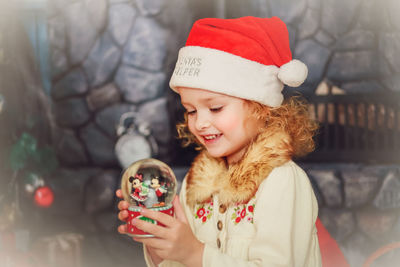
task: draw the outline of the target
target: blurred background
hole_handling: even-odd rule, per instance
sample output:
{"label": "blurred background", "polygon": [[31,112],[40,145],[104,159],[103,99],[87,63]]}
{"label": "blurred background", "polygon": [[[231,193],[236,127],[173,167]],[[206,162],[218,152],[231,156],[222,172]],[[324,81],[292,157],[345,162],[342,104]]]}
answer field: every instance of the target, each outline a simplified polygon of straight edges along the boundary
{"label": "blurred background", "polygon": [[207,17],[233,18],[250,15],[262,17],[279,16],[288,26],[293,56],[309,65],[309,77],[300,88],[284,88],[284,95],[302,94],[310,103],[311,116],[320,122],[316,151],[298,162],[308,173],[319,202],[321,220],[340,246],[351,266],[360,266],[377,250],[379,256],[371,266],[397,266],[400,261],[400,249],[393,248],[383,255],[385,245],[400,243],[400,55],[400,2],[395,0],[108,0],[0,0],[0,266],[145,266],[141,247],[130,239],[117,233],[117,200],[114,193],[119,186],[121,173],[126,166],[141,158],[154,157],[169,164],[181,182],[196,152],[192,147],[183,149],[176,137],[175,124],[183,118],[178,97],[167,87],[179,49],[183,45],[192,24],[196,19]]}

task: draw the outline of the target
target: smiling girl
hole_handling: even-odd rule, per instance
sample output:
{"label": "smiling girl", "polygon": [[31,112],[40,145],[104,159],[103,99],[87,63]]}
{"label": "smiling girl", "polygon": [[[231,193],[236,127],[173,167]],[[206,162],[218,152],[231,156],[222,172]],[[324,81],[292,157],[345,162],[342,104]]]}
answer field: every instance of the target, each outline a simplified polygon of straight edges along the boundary
{"label": "smiling girl", "polygon": [[[138,228],[155,236],[151,238],[134,238],[144,244],[146,262],[150,266],[322,266],[315,224],[318,212],[317,202],[308,178],[304,171],[292,161],[292,157],[305,155],[314,149],[313,136],[317,127],[309,118],[306,104],[293,97],[283,101],[282,89],[284,85],[299,86],[307,77],[307,67],[298,60],[292,60],[286,26],[278,17],[268,18],[243,17],[236,19],[202,19],[194,23],[184,48],[180,50],[176,67],[170,82],[171,88],[180,95],[182,105],[186,108],[185,121],[177,126],[179,135],[186,145],[194,142],[199,145],[201,151],[194,161],[183,182],[180,197],[174,200],[175,218],[143,208],[142,215],[160,222],[164,227],[137,220],[131,222]],[[128,204],[123,200],[119,204],[120,220],[126,220]],[[121,225],[118,232],[126,234],[126,225]]]}

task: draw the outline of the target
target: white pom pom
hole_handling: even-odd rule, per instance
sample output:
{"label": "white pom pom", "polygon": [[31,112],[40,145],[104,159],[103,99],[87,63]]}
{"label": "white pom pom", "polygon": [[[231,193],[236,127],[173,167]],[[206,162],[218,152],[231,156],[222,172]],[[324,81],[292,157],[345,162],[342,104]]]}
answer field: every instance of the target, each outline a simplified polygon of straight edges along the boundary
{"label": "white pom pom", "polygon": [[306,65],[302,62],[298,60],[295,59],[281,66],[278,74],[278,78],[285,84],[291,87],[297,87],[301,85],[305,80],[308,74],[308,69]]}

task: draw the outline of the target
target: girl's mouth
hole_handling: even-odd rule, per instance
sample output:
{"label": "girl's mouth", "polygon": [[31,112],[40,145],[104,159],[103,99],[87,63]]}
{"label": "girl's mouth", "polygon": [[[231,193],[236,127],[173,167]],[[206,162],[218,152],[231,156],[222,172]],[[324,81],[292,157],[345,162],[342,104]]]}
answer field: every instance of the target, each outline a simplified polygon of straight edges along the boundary
{"label": "girl's mouth", "polygon": [[210,143],[214,142],[221,136],[223,135],[221,134],[212,134],[208,135],[204,135],[202,136],[205,142],[206,143]]}

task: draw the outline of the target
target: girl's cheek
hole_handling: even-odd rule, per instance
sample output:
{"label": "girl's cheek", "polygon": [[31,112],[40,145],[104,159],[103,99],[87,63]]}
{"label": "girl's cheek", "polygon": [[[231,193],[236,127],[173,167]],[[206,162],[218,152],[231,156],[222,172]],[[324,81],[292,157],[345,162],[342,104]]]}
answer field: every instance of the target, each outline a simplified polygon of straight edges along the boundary
{"label": "girl's cheek", "polygon": [[239,121],[237,118],[233,117],[225,117],[220,119],[218,124],[222,130],[223,129],[225,131],[229,131],[231,130],[238,129]]}
{"label": "girl's cheek", "polygon": [[190,132],[194,135],[195,135],[195,133],[194,120],[189,118],[188,121],[188,127]]}
{"label": "girl's cheek", "polygon": [[189,131],[193,133],[192,131],[193,129],[193,120],[189,117],[187,121],[187,126],[188,124]]}

